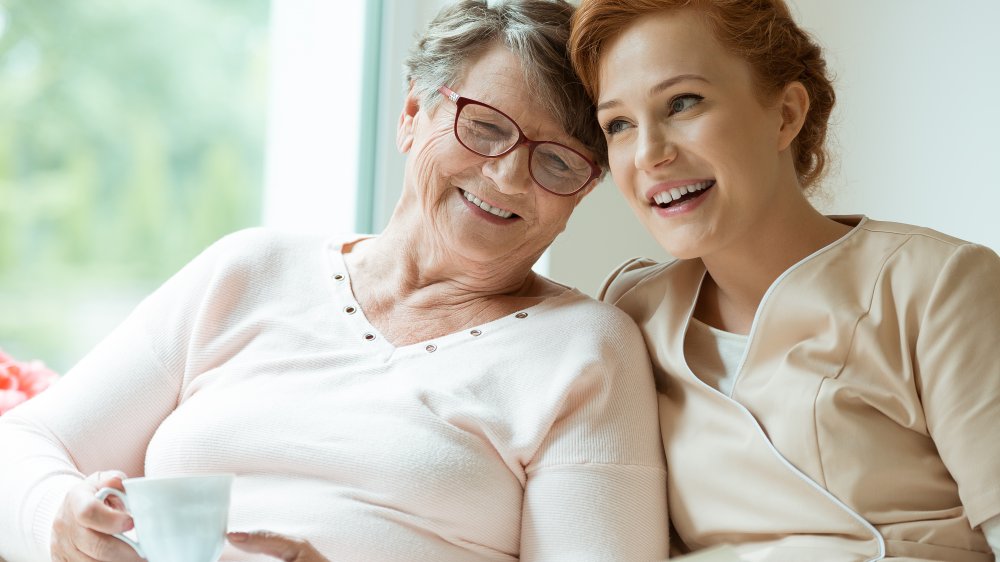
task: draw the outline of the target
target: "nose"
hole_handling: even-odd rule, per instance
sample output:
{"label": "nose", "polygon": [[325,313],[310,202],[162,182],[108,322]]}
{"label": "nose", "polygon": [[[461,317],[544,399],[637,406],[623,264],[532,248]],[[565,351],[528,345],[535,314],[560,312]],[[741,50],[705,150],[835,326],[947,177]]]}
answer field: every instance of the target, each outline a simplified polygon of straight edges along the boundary
{"label": "nose", "polygon": [[643,170],[651,170],[671,162],[677,157],[677,148],[660,127],[641,127],[636,146],[635,155],[635,168]]}
{"label": "nose", "polygon": [[529,148],[525,145],[521,145],[510,152],[500,157],[486,159],[483,166],[483,172],[486,177],[493,181],[499,191],[509,194],[523,193],[533,189],[533,180],[530,174],[529,165]]}

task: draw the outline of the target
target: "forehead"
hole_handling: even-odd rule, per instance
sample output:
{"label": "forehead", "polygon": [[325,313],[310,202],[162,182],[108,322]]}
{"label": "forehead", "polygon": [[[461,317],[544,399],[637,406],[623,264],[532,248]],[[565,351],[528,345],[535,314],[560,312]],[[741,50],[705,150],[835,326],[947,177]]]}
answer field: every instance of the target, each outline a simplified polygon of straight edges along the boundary
{"label": "forehead", "polygon": [[748,64],[728,51],[717,39],[704,13],[694,9],[678,9],[653,13],[638,19],[608,44],[601,56],[599,68],[599,101],[618,97],[631,91],[646,92],[646,88],[673,75],[697,74],[717,86],[729,87],[751,81],[751,72]]}
{"label": "forehead", "polygon": [[538,101],[535,94],[526,82],[521,62],[517,56],[503,46],[495,45],[482,54],[469,65],[457,84],[449,86],[455,91],[465,97],[493,106],[514,119],[527,136],[540,140],[556,140],[577,147],[581,144],[569,135],[554,116],[550,115]]}

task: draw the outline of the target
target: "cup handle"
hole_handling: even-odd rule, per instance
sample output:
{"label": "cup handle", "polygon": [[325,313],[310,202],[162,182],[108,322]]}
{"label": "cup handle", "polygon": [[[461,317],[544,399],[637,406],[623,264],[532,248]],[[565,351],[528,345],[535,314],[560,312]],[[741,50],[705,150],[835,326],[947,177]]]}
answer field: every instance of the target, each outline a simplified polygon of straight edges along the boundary
{"label": "cup handle", "polygon": [[[122,500],[126,507],[126,511],[128,512],[128,502],[126,494],[115,488],[106,487],[99,490],[95,496],[98,500],[103,501],[110,495],[113,495]],[[115,533],[113,536],[129,545],[141,558],[146,559],[146,557],[139,543],[121,533]]]}

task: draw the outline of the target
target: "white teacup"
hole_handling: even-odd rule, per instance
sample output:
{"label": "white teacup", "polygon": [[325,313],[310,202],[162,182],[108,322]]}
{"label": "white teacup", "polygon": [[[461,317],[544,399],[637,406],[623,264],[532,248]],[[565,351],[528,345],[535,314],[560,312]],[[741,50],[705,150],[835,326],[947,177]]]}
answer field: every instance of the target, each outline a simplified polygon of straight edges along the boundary
{"label": "white teacup", "polygon": [[234,479],[232,474],[167,477],[132,478],[123,480],[125,493],[113,488],[104,488],[98,491],[96,497],[102,501],[110,495],[117,496],[124,502],[126,509],[133,518],[137,540],[133,540],[122,534],[113,535],[132,547],[141,557],[151,562],[217,562],[225,544],[231,489]]}

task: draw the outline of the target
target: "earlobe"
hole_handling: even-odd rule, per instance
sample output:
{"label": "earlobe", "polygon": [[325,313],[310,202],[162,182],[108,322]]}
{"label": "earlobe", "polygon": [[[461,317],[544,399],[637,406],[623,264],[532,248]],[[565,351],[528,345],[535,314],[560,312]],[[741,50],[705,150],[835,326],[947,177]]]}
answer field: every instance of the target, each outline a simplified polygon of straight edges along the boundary
{"label": "earlobe", "polygon": [[809,95],[805,87],[800,82],[796,81],[787,84],[782,92],[780,102],[781,118],[781,125],[778,137],[778,150],[782,151],[788,148],[796,138],[804,124],[810,105]]}
{"label": "earlobe", "polygon": [[415,117],[420,109],[419,99],[417,95],[414,91],[413,83],[411,82],[410,88],[404,101],[404,106],[400,114],[397,129],[397,148],[402,153],[406,153],[412,148]]}

